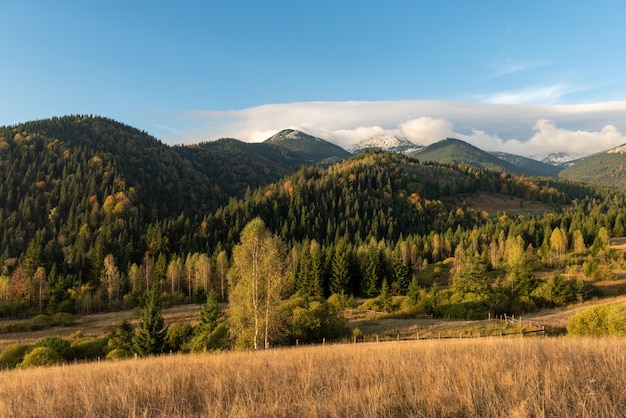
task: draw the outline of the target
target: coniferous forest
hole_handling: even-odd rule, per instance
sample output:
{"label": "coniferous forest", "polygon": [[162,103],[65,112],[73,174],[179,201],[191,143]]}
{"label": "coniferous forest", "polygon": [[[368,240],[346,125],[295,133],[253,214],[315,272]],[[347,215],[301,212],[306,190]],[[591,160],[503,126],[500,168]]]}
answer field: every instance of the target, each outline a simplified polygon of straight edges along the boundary
{"label": "coniferous forest", "polygon": [[[255,346],[318,338],[323,327],[327,336],[337,324],[319,322],[319,318],[334,318],[333,309],[354,305],[354,299],[368,299],[373,310],[456,318],[480,318],[505,312],[518,314],[586,299],[600,294],[592,281],[612,278],[612,268],[626,263],[608,250],[611,237],[626,236],[626,203],[620,190],[552,178],[532,178],[458,164],[426,163],[399,153],[368,151],[325,167],[307,162],[288,150],[272,144],[247,144],[230,138],[191,146],[169,146],[136,129],[102,117],[68,116],[0,128],[0,317],[28,317],[61,313],[82,314],[142,307],[148,301],[154,304],[228,302],[231,291],[240,301],[245,299],[246,268],[242,260],[256,257],[255,242],[265,245],[258,265],[267,277],[280,276],[274,283],[264,278],[266,311],[254,311],[264,324],[275,324],[280,315],[289,315],[289,329],[271,329],[254,341]],[[481,211],[469,203],[483,196],[496,196],[517,204],[516,211]],[[205,348],[227,331],[213,320],[208,320]],[[247,336],[245,311],[228,325]],[[584,273],[585,280],[568,278],[574,272]],[[233,345],[251,346],[252,338]],[[282,307],[269,312],[269,305]]]}

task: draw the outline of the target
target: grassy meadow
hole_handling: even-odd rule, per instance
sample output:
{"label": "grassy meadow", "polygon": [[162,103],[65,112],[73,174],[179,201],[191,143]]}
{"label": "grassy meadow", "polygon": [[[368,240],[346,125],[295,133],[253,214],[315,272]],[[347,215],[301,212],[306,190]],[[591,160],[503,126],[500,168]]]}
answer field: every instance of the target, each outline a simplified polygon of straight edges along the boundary
{"label": "grassy meadow", "polygon": [[348,344],[276,349],[259,352],[227,352],[197,355],[177,355],[119,361],[0,371],[0,417],[379,417],[605,417],[622,416],[626,410],[626,338],[554,338],[495,338]]}

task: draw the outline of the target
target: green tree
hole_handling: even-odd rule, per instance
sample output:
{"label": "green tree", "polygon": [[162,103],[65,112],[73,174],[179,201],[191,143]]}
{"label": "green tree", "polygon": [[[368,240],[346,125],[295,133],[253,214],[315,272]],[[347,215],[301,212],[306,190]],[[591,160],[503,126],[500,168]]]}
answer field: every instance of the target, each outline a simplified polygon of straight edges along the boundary
{"label": "green tree", "polygon": [[470,296],[475,300],[483,300],[487,299],[491,290],[491,286],[485,274],[485,267],[480,263],[478,258],[467,256],[459,271],[456,272],[452,281],[452,289],[463,297]]}
{"label": "green tree", "polygon": [[220,311],[219,306],[217,295],[214,290],[208,293],[206,302],[201,308],[200,318],[200,322],[197,329],[199,333],[200,332],[210,333],[217,327],[219,318]]}
{"label": "green tree", "polygon": [[345,292],[350,293],[348,287],[350,279],[350,263],[348,251],[348,248],[344,240],[341,240],[336,246],[333,253],[331,264],[331,278],[330,289],[331,293],[343,293]]}
{"label": "green tree", "polygon": [[133,341],[133,351],[140,355],[145,356],[161,353],[165,350],[167,329],[165,325],[161,309],[161,303],[160,292],[157,286],[153,286],[147,293],[144,308]]}
{"label": "green tree", "polygon": [[134,328],[132,324],[127,320],[123,320],[115,329],[108,334],[107,339],[107,351],[122,350],[128,353],[132,352],[133,348]]}
{"label": "green tree", "polygon": [[285,257],[286,252],[282,243],[277,237],[271,235],[260,218],[255,218],[242,229],[240,242],[233,250],[232,265],[229,272],[230,288],[229,296],[231,313],[230,317],[231,331],[237,341],[236,346],[244,348],[250,347],[256,350],[260,348],[262,338],[265,349],[269,348],[271,342],[280,340],[280,324],[279,309],[281,300],[286,290],[287,280]]}

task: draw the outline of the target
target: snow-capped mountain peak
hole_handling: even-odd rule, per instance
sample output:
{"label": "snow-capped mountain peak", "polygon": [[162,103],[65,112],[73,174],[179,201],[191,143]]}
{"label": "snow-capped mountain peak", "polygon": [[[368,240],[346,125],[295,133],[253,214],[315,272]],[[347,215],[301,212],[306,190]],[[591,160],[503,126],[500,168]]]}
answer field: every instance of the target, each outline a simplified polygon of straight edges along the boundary
{"label": "snow-capped mountain peak", "polygon": [[401,137],[390,135],[376,135],[365,139],[360,142],[347,147],[346,150],[354,154],[369,149],[380,149],[395,152],[402,152],[407,153],[424,147],[414,143],[405,137]]}
{"label": "snow-capped mountain peak", "polygon": [[535,159],[544,163],[556,166],[568,166],[573,164],[573,160],[574,161],[585,156],[581,154],[573,154],[565,152],[555,152],[545,155],[539,155],[531,157]]}

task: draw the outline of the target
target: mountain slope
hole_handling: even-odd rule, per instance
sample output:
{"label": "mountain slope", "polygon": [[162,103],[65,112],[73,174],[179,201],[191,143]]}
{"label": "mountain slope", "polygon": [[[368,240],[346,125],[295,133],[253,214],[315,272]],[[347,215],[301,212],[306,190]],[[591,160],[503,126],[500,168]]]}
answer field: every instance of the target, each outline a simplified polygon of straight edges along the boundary
{"label": "mountain slope", "polygon": [[466,207],[458,213],[445,202],[456,201],[458,194],[472,194],[480,192],[499,193],[506,197],[514,196],[529,201],[540,201],[547,204],[568,203],[570,194],[586,196],[587,189],[563,188],[556,189],[557,179],[533,181],[526,177],[504,176],[495,171],[485,171],[468,166],[454,166],[434,164],[423,164],[403,154],[369,150],[326,169],[310,166],[218,211],[205,217],[210,244],[227,241],[238,229],[257,216],[261,217],[270,229],[286,241],[307,239],[314,239],[321,243],[329,244],[343,237],[351,242],[387,239],[393,241],[401,235],[441,232],[462,225],[479,224],[485,221],[486,214],[473,211]]}
{"label": "mountain slope", "polygon": [[142,131],[106,118],[78,116],[66,116],[0,128],[0,261],[21,256],[34,239],[42,248],[47,245],[75,269],[77,275],[89,271],[88,264],[99,263],[106,253],[113,252],[124,264],[139,259],[146,250],[157,252],[163,246],[172,250],[185,243],[184,238],[171,239],[149,232],[152,224],[162,222],[179,234],[190,234],[183,225],[186,220],[197,218],[228,203],[231,197],[243,197],[246,191],[272,182],[299,169],[304,162],[284,150],[269,145],[244,143],[228,140],[188,147],[169,147]]}
{"label": "mountain slope", "polygon": [[222,190],[230,197],[242,197],[247,188],[253,189],[277,181],[282,177],[296,172],[306,162],[285,148],[266,143],[246,143],[236,139],[225,138],[195,145],[173,147],[175,151],[190,162],[195,169],[217,182]]}
{"label": "mountain slope", "polygon": [[484,168],[528,176],[541,176],[546,174],[542,171],[538,171],[532,167],[527,167],[518,166],[480,149],[459,139],[449,138],[408,154],[411,156],[425,162],[427,161],[445,164],[451,163],[464,164],[479,168]]}
{"label": "mountain slope", "polygon": [[549,164],[529,158],[503,152],[491,152],[489,153],[501,159],[518,167],[523,170],[527,170],[527,173],[535,173],[533,174],[526,174],[529,175],[551,177],[557,177],[562,168],[558,166]]}
{"label": "mountain slope", "polygon": [[626,144],[607,151],[594,154],[590,156],[574,161],[574,164],[566,168],[560,172],[559,176],[569,180],[578,181],[619,188],[626,189]]}
{"label": "mountain slope", "polygon": [[348,158],[352,155],[342,148],[336,145],[322,139],[297,130],[287,129],[281,131],[264,141],[265,144],[271,144],[289,150],[291,153],[309,163],[324,163]]}

